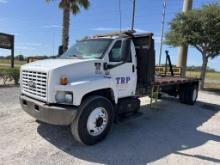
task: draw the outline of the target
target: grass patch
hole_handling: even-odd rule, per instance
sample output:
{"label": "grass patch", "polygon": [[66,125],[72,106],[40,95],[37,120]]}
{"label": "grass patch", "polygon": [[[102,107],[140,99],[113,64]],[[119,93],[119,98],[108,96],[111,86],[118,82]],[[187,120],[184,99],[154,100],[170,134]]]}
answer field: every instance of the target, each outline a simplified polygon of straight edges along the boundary
{"label": "grass patch", "polygon": [[[220,72],[207,72],[206,75],[206,80],[215,80],[220,81]],[[199,79],[200,75],[200,72],[193,71],[191,72],[192,71],[187,71],[186,75],[188,76],[186,77],[198,77]]]}
{"label": "grass patch", "polygon": [[[11,66],[11,60],[7,59],[0,59],[0,68],[7,68]],[[26,61],[22,61],[16,60],[14,61],[15,63],[14,62],[15,68],[20,68],[21,65],[26,64]]]}

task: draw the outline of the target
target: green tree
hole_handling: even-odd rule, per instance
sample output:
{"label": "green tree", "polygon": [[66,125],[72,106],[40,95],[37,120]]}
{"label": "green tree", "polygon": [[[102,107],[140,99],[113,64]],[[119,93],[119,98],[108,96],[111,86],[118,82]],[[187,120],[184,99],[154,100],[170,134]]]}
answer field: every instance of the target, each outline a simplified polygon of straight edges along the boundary
{"label": "green tree", "polygon": [[200,9],[194,9],[186,13],[178,13],[173,20],[169,24],[171,29],[166,33],[165,40],[166,43],[175,47],[188,44],[195,48],[201,53],[203,62],[200,76],[201,80],[200,88],[203,89],[208,61],[210,58],[214,58],[220,54],[220,6],[217,2],[202,6]]}
{"label": "green tree", "polygon": [[15,59],[20,61],[24,61],[24,56],[22,55],[17,55],[15,58]]}
{"label": "green tree", "polygon": [[[59,4],[59,8],[63,9],[63,17],[62,34],[62,43],[63,51],[66,51],[68,49],[69,39],[69,35],[70,17],[70,13],[72,12],[73,15],[76,15],[81,12],[80,11],[81,8],[88,9],[90,5],[90,4],[89,0],[60,0]],[[55,0],[46,0],[48,2],[53,1]]]}

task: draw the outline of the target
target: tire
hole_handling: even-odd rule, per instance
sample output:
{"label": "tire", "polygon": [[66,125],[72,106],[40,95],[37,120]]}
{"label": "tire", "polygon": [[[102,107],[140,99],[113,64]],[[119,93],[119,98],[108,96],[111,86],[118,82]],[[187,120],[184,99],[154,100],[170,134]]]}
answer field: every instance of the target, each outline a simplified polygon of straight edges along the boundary
{"label": "tire", "polygon": [[101,96],[91,96],[84,100],[81,106],[80,107],[79,113],[76,118],[71,125],[71,132],[75,139],[79,142],[86,145],[92,145],[97,143],[103,140],[108,134],[112,126],[113,118],[113,106],[111,102],[106,98]]}
{"label": "tire", "polygon": [[181,103],[185,104],[186,101],[185,100],[186,87],[185,86],[181,86],[179,90],[179,99]]}
{"label": "tire", "polygon": [[186,104],[190,105],[194,105],[197,99],[198,95],[198,85],[191,85],[193,86],[188,86],[187,89],[187,94],[185,96]]}
{"label": "tire", "polygon": [[180,102],[186,104],[190,105],[194,105],[197,99],[198,95],[198,86],[197,84],[193,85],[194,84],[189,84],[186,86],[181,87],[180,92]]}

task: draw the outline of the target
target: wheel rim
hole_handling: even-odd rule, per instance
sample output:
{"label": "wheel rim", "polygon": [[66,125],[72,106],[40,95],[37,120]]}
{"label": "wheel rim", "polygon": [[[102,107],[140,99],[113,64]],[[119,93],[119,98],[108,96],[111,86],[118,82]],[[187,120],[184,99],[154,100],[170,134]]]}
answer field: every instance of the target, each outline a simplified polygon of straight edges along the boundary
{"label": "wheel rim", "polygon": [[108,120],[108,114],[105,108],[101,107],[97,107],[99,108],[94,109],[90,114],[87,121],[87,129],[89,134],[93,136],[95,136],[99,135],[104,131],[107,126]]}
{"label": "wheel rim", "polygon": [[197,97],[197,89],[194,89],[193,92],[193,101],[195,101]]}

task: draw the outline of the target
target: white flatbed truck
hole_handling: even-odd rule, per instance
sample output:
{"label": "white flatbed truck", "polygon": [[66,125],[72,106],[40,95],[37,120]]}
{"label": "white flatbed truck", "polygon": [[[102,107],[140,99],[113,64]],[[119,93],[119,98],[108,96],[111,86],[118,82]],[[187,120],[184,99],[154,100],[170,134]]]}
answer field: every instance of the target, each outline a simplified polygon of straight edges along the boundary
{"label": "white flatbed truck", "polygon": [[155,75],[155,55],[153,34],[149,33],[143,34],[138,34],[129,31],[125,32],[101,35],[97,35],[90,38],[79,41],[62,55],[56,59],[48,59],[22,65],[20,81],[21,87],[20,103],[23,109],[29,114],[40,121],[56,125],[70,125],[72,133],[76,140],[87,145],[92,145],[104,139],[108,134],[113,123],[119,114],[138,111],[140,107],[140,102],[139,97],[150,95],[152,90],[156,85],[158,92],[166,92],[170,95],[178,97],[182,103],[193,105],[196,101],[198,93],[198,88],[199,80],[190,78],[182,78],[178,76],[166,76],[164,77]]}

